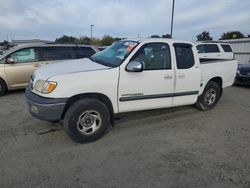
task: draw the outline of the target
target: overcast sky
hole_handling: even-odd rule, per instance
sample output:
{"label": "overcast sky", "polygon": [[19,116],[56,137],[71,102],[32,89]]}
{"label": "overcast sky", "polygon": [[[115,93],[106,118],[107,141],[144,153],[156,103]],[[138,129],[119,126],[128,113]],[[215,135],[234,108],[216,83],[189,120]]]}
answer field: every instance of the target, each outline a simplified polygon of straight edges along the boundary
{"label": "overcast sky", "polygon": [[[135,37],[139,34],[142,37],[147,37],[156,34],[162,35],[170,32],[170,27],[172,0],[76,0],[15,0],[0,0],[0,41],[13,38],[16,39],[31,39],[36,38],[53,40],[58,37],[64,34],[78,37],[83,35],[90,36],[90,25],[94,24],[94,36],[100,37],[105,34],[109,34],[115,37]],[[246,34],[250,34],[250,0],[176,0],[173,37],[178,39],[195,40],[197,34],[205,30],[209,30],[214,39],[218,39],[223,32],[234,30],[238,30]]]}

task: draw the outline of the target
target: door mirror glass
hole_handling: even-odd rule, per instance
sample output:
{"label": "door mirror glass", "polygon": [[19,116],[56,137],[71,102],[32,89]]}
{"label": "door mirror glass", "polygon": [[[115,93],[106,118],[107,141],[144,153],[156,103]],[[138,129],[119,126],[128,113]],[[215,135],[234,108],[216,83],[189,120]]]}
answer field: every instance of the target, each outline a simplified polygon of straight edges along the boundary
{"label": "door mirror glass", "polygon": [[7,64],[14,64],[14,59],[12,58],[7,58],[7,62],[6,60]]}
{"label": "door mirror glass", "polygon": [[131,72],[142,72],[143,70],[143,64],[141,62],[137,61],[131,61],[131,63],[130,61],[126,67],[126,71]]}

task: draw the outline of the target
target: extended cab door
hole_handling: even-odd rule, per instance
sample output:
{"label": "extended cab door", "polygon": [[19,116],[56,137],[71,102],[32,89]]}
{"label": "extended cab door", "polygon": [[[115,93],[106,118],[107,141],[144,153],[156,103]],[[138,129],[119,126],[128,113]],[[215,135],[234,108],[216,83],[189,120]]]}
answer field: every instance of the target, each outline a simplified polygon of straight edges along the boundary
{"label": "extended cab door", "polygon": [[201,80],[200,66],[198,57],[197,53],[194,48],[191,44],[181,43],[174,43],[173,46],[174,46],[176,65],[176,74],[175,81],[176,79],[175,88],[175,95],[173,101],[173,105],[175,106],[193,104],[197,101]]}
{"label": "extended cab door", "polygon": [[[172,106],[173,99],[174,85],[174,73],[171,58],[169,45],[166,43],[147,43],[142,45],[138,51],[134,55],[131,59],[125,61],[124,66],[120,66],[120,75],[118,92],[118,96],[119,112],[135,111],[140,110],[159,108],[168,107]],[[142,62],[144,67],[142,72],[128,72],[124,69],[130,61],[137,61]]]}
{"label": "extended cab door", "polygon": [[14,60],[14,63],[10,64],[6,62],[5,66],[5,70],[7,78],[8,84],[11,88],[20,88],[25,87],[28,83],[33,72],[36,68],[40,66],[39,57],[39,48],[26,48],[17,51],[8,56],[6,59],[10,58]]}

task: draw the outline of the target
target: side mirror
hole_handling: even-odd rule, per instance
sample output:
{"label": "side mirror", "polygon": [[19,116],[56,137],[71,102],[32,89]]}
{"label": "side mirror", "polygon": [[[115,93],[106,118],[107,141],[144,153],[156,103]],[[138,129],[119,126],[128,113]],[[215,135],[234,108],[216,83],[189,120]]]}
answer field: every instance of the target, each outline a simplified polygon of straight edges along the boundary
{"label": "side mirror", "polygon": [[126,67],[126,71],[131,72],[142,72],[143,70],[143,64],[140,62],[136,61],[132,61],[128,63]]}
{"label": "side mirror", "polygon": [[6,60],[7,64],[14,64],[14,59],[12,58],[7,58],[7,62]]}

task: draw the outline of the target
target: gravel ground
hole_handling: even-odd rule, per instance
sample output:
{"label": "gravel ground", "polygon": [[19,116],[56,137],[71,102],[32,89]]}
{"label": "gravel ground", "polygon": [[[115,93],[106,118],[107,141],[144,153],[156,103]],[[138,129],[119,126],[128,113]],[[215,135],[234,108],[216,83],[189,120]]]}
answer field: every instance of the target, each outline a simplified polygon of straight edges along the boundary
{"label": "gravel ground", "polygon": [[96,142],[87,144],[78,144],[73,142],[65,133],[59,124],[53,124],[37,120],[28,113],[23,91],[10,92],[5,96],[0,98],[0,187],[106,187],[191,187],[204,187],[233,188],[237,187],[250,188],[250,87],[232,87],[225,90],[221,100],[215,108],[209,111],[203,112],[191,106],[168,109],[139,112],[119,115],[116,119],[116,126],[108,131],[104,137]]}

